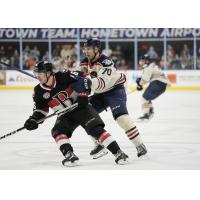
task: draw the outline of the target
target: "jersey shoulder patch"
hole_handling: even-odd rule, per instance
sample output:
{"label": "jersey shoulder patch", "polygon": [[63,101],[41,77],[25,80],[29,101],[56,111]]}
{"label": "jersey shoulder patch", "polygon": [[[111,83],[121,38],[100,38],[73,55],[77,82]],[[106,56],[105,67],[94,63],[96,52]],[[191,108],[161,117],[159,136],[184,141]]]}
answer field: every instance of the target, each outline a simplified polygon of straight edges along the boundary
{"label": "jersey shoulder patch", "polygon": [[111,59],[108,57],[102,54],[99,60],[100,63],[105,67],[109,67],[113,65],[114,64],[112,60],[113,59]]}

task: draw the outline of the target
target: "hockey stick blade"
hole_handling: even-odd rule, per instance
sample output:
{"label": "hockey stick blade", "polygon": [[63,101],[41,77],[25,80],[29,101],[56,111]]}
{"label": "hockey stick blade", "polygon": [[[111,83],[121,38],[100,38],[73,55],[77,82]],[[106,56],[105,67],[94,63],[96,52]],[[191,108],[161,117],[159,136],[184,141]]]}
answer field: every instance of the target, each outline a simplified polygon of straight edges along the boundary
{"label": "hockey stick blade", "polygon": [[14,131],[0,137],[0,140],[5,138],[18,132],[26,128],[24,127],[22,127]]}

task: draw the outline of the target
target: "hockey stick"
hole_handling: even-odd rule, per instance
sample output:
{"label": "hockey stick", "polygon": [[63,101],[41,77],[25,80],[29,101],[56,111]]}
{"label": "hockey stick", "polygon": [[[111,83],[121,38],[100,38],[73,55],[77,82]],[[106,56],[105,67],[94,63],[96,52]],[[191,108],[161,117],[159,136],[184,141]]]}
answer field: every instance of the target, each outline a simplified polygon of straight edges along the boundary
{"label": "hockey stick", "polygon": [[[78,107],[78,103],[76,103],[68,107],[61,110],[55,112],[37,121],[38,125],[41,121],[42,122],[47,119],[59,114],[59,115],[67,113],[73,110]],[[4,135],[0,137],[0,140],[5,138],[18,132],[26,128],[24,126],[16,130]]]}
{"label": "hockey stick", "polygon": [[0,61],[0,64],[4,65],[10,68],[11,69],[15,70],[19,72],[29,76],[35,79],[37,79],[35,76],[29,73],[14,66],[12,66],[6,63]]}

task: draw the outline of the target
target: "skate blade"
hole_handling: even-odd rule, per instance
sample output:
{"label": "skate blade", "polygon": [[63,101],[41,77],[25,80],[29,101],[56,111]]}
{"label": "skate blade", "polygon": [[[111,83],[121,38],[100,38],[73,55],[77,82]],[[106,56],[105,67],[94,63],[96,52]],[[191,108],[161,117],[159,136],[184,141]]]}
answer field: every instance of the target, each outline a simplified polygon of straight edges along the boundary
{"label": "skate blade", "polygon": [[149,160],[149,158],[147,154],[143,155],[137,158],[140,160]]}
{"label": "skate blade", "polygon": [[67,163],[67,161],[63,163],[63,166],[72,167],[80,166],[80,162],[76,160],[77,161],[71,162],[68,161]]}
{"label": "skate blade", "polygon": [[124,161],[125,160],[119,160],[117,164],[120,165],[125,165],[129,164],[129,161],[128,160]]}
{"label": "skate blade", "polygon": [[104,149],[97,154],[93,155],[93,159],[97,159],[102,157],[108,154],[108,151]]}
{"label": "skate blade", "polygon": [[150,121],[150,119],[136,119],[135,121],[138,123],[146,123]]}

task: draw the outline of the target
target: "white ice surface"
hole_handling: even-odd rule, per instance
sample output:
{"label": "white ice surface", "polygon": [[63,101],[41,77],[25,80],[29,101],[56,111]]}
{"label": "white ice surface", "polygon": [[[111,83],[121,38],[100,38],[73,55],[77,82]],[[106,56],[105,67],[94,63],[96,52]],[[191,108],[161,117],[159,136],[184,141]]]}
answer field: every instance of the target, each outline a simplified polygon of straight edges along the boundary
{"label": "white ice surface", "polygon": [[[136,150],[132,143],[127,139],[123,131],[117,125],[112,118],[110,110],[101,114],[102,117],[106,124],[106,128],[113,136],[117,141],[123,150],[129,155],[130,163],[125,166],[120,166],[115,164],[113,155],[109,154],[101,159],[94,160],[90,157],[89,153],[93,146],[92,141],[82,128],[79,128],[75,131],[71,140],[75,152],[80,159],[81,166],[73,168],[62,167],[61,162],[63,158],[56,144],[51,136],[51,129],[53,126],[56,118],[54,117],[44,123],[36,130],[31,132],[24,130],[19,132],[0,141],[0,169],[57,169],[61,170],[104,169],[120,170],[159,169],[200,169],[200,91],[176,91],[174,92],[167,92],[154,101],[155,115],[153,119],[147,123],[136,123],[139,129],[144,142],[148,149],[148,158],[142,159],[138,159],[136,155]],[[23,126],[24,122],[32,112],[32,91],[0,91],[0,136],[8,133]],[[134,92],[128,96],[128,107],[131,116],[135,119],[141,115],[140,104],[141,92]]]}

